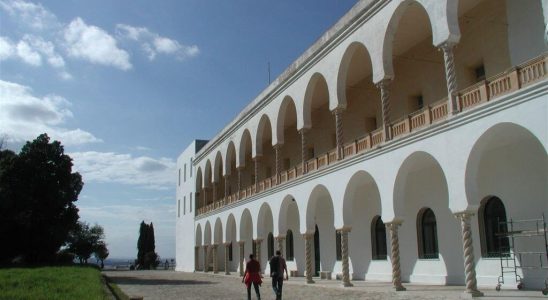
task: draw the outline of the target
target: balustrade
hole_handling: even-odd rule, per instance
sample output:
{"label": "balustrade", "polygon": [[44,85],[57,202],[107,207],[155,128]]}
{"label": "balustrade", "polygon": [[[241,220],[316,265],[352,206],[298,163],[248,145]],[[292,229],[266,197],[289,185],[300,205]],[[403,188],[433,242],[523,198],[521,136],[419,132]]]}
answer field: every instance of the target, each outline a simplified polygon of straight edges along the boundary
{"label": "balustrade", "polygon": [[[459,111],[465,111],[478,105],[537,82],[548,77],[547,63],[548,55],[543,55],[528,62],[462,90],[458,93]],[[449,114],[448,98],[445,98],[411,114],[385,128],[391,131],[392,138],[399,137],[430,125],[447,118]],[[256,185],[252,185],[233,194],[197,209],[198,215],[218,209],[274,187],[305,175],[303,171],[303,162],[291,169],[281,172],[279,178],[275,176],[265,179]],[[381,127],[352,142],[343,146],[343,158],[351,157],[372,149],[385,142],[385,130]],[[335,149],[305,162],[307,174],[337,162],[337,149]]]}

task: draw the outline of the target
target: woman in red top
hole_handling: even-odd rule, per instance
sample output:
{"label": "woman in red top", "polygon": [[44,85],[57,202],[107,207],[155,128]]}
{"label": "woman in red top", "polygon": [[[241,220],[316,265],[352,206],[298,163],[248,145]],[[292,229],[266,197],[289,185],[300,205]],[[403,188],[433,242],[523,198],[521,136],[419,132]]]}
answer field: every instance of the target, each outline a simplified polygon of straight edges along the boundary
{"label": "woman in red top", "polygon": [[260,274],[260,265],[258,261],[254,259],[254,255],[250,253],[249,258],[251,259],[247,262],[245,272],[242,281],[246,283],[247,289],[248,300],[251,300],[251,284],[253,284],[256,293],[259,300],[261,299],[260,295],[259,286],[263,283]]}

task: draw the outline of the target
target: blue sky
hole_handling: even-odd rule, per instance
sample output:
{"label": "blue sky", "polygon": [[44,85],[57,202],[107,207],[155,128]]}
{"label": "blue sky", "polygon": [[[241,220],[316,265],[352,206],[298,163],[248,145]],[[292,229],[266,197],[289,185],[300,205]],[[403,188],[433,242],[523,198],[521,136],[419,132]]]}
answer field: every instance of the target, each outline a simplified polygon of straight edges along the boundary
{"label": "blue sky", "polygon": [[245,1],[241,0],[129,1],[48,1],[36,2],[0,0],[0,135],[7,139],[7,147],[18,151],[23,143],[44,132],[65,144],[65,151],[74,158],[75,169],[83,175],[85,185],[77,203],[82,220],[105,227],[111,258],[134,257],[140,220],[155,224],[157,251],[162,258],[175,257],[175,159],[193,139],[209,139],[229,122],[257,95],[268,85],[267,65],[270,61],[272,80],[277,76],[356,3],[356,0]]}

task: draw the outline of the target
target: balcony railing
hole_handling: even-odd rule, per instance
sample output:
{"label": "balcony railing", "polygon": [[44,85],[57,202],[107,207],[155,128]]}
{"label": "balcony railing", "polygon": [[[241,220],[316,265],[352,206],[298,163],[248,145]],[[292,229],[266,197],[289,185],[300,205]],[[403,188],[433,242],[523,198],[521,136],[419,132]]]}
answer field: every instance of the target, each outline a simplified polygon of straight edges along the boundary
{"label": "balcony railing", "polygon": [[[460,91],[457,96],[460,112],[472,109],[478,105],[495,99],[500,96],[514,91],[542,80],[548,76],[547,64],[548,56],[546,54]],[[305,168],[300,164],[288,170],[281,172],[278,180],[276,175],[258,183],[256,191],[255,184],[219,200],[197,209],[198,215],[212,211],[270,189],[278,185],[284,184],[302,176],[316,171],[338,162],[337,148],[305,162]],[[425,128],[439,121],[447,119],[450,107],[448,99],[446,98],[408,115],[387,127],[393,139],[400,137]],[[385,142],[385,132],[384,128],[378,128],[362,137],[343,146],[341,159],[349,158],[371,150]]]}

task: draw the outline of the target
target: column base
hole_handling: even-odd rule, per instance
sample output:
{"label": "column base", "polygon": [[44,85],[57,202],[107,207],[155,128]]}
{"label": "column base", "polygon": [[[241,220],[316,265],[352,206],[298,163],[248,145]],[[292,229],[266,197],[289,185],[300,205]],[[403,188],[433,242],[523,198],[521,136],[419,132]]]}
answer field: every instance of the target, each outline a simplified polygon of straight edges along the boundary
{"label": "column base", "polygon": [[402,286],[398,286],[400,287],[394,287],[394,290],[397,291],[406,291],[406,288]]}
{"label": "column base", "polygon": [[227,272],[226,270],[225,275],[230,275],[231,274],[228,270]]}
{"label": "column base", "polygon": [[343,282],[343,287],[353,287],[354,285],[350,282]]}
{"label": "column base", "polygon": [[461,295],[461,299],[472,299],[478,297],[482,297],[485,295],[481,292],[476,290],[477,291],[464,291]]}
{"label": "column base", "polygon": [[306,283],[309,284],[313,284],[316,282],[312,279],[307,279]]}

